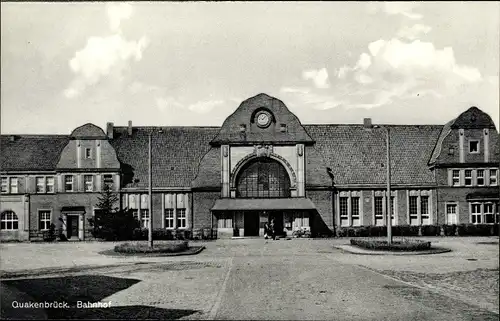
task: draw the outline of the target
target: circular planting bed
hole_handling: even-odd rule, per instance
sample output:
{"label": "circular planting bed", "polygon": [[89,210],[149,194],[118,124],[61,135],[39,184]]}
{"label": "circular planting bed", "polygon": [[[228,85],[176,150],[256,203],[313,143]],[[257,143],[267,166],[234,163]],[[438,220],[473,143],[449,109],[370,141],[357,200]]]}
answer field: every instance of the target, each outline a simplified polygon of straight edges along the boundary
{"label": "circular planting bed", "polygon": [[190,247],[188,241],[171,241],[158,243],[154,243],[153,247],[150,247],[148,242],[139,242],[129,243],[129,242],[116,245],[113,250],[102,251],[101,254],[115,256],[131,256],[135,255],[146,256],[167,256],[188,255],[197,254],[203,250],[205,246],[198,246]]}
{"label": "circular planting bed", "polygon": [[391,244],[388,243],[387,240],[375,240],[355,239],[351,239],[350,244],[357,247],[368,250],[379,251],[406,252],[410,252],[427,251],[431,249],[431,242],[419,240],[404,239],[400,240],[393,240]]}

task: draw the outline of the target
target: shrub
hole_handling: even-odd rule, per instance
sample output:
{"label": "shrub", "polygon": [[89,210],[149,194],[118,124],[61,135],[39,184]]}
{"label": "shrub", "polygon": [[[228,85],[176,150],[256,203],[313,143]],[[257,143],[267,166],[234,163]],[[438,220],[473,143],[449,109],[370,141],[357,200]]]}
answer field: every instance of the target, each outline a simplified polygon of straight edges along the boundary
{"label": "shrub", "polygon": [[426,241],[416,240],[411,240],[405,239],[398,241],[394,241],[389,245],[387,241],[381,240],[372,240],[354,239],[350,240],[351,245],[357,246],[363,248],[372,250],[389,251],[419,251],[426,250],[430,249],[431,243]]}
{"label": "shrub", "polygon": [[438,236],[440,235],[441,227],[437,225],[423,225],[421,226],[422,236]]}
{"label": "shrub", "polygon": [[461,224],[457,226],[458,235],[461,236],[494,236],[498,235],[498,224]]}
{"label": "shrub", "polygon": [[392,231],[393,236],[418,236],[419,234],[419,230],[418,226],[402,225],[395,225],[397,226],[393,226]]}
{"label": "shrub", "polygon": [[444,235],[447,236],[455,236],[455,234],[457,230],[457,225],[453,224],[454,225],[443,225],[442,227],[444,231]]}
{"label": "shrub", "polygon": [[368,233],[370,237],[375,237],[386,236],[387,234],[387,227],[385,226],[370,226],[368,229]]}
{"label": "shrub", "polygon": [[44,231],[43,234],[43,239],[44,241],[48,241],[52,242],[52,241],[56,240],[55,224],[51,223],[51,224],[48,231]]}
{"label": "shrub", "polygon": [[188,241],[171,241],[173,242],[156,244],[152,247],[149,247],[149,244],[145,243],[126,243],[120,244],[115,246],[114,251],[120,253],[136,253],[140,254],[151,253],[173,253],[185,251],[188,247]]}

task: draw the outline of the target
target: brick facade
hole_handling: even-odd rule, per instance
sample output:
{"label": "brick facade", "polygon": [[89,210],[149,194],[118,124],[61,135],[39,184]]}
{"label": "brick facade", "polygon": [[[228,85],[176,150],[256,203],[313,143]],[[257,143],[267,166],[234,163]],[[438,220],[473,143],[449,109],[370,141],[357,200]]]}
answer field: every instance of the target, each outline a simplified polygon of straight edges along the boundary
{"label": "brick facade", "polygon": [[[335,227],[344,226],[386,224],[386,133],[391,146],[391,194],[394,198],[395,224],[446,224],[455,219],[454,223],[498,223],[499,135],[490,117],[474,106],[444,125],[401,125],[371,126],[370,121],[362,125],[303,125],[279,99],[261,94],[244,101],[221,127],[131,127],[116,127],[110,122],[105,132],[91,123],[77,128],[68,136],[2,135],[2,191],[1,200],[2,222],[1,239],[35,239],[41,237],[40,211],[44,211],[44,224],[50,211],[50,221],[59,230],[80,240],[91,238],[88,218],[93,216],[100,190],[112,181],[112,190],[120,194],[121,208],[147,209],[149,137],[151,141],[153,182],[153,229],[177,228],[177,218],[185,215],[186,229],[206,229],[218,226],[218,218],[225,217],[224,232],[231,237],[233,228],[240,236],[253,227],[255,235],[263,235],[263,224],[270,217],[281,217],[287,230],[303,227],[310,228],[313,234],[330,234]],[[283,195],[303,201],[299,210],[286,207],[287,202],[270,203],[262,200],[261,204],[280,204],[281,208],[240,208],[231,208],[231,199],[242,198],[240,182],[248,165],[263,159],[274,163],[288,178],[275,177],[269,172],[250,177],[244,188],[268,191],[262,198],[274,198],[288,180],[290,185]],[[215,213],[214,206],[224,198],[230,206]],[[6,219],[10,210],[17,216],[17,229]],[[173,219],[173,227],[166,227],[166,208]]]}

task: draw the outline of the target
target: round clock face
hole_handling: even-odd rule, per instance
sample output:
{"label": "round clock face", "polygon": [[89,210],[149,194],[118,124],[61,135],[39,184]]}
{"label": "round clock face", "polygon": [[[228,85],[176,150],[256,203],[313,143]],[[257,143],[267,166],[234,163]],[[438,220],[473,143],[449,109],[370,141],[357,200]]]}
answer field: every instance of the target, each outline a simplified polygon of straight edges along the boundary
{"label": "round clock face", "polygon": [[257,122],[258,126],[263,127],[267,127],[270,123],[270,117],[267,113],[263,112],[257,115]]}

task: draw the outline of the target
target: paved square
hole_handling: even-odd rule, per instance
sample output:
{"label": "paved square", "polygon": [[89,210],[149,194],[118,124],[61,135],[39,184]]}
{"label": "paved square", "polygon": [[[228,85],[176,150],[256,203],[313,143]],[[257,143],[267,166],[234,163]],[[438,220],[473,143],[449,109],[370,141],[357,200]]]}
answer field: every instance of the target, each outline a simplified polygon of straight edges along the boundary
{"label": "paved square", "polygon": [[[120,258],[103,256],[98,252],[113,247],[112,243],[1,244],[2,286],[19,291],[35,300],[68,300],[75,306],[76,301],[111,302],[112,308],[55,310],[46,312],[48,317],[85,318],[108,318],[114,315],[121,318],[226,319],[268,319],[391,320],[498,320],[498,238],[429,238],[435,245],[452,248],[453,252],[423,256],[367,256],[344,253],[333,246],[346,243],[349,239],[329,240],[296,239],[275,241],[259,239],[225,240],[203,243],[207,247],[200,255],[179,257]],[[463,288],[460,277],[468,283],[468,288]],[[2,307],[12,305],[4,299]],[[11,309],[7,314],[19,312]]]}

